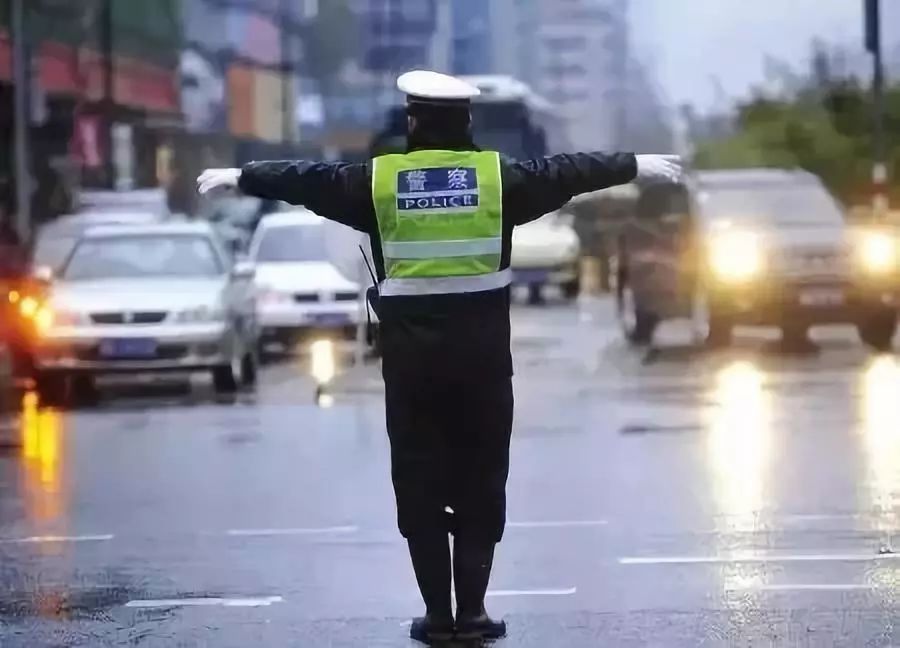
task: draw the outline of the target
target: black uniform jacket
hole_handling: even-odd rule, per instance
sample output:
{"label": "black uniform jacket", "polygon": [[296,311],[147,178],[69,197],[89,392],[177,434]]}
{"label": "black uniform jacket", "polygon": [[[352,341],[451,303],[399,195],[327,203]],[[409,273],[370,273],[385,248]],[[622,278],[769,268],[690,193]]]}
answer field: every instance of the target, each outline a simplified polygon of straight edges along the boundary
{"label": "black uniform jacket", "polygon": [[[512,372],[509,320],[509,288],[481,293],[387,298],[381,299],[382,341],[385,377],[425,376],[438,372],[463,378],[510,376]],[[378,280],[384,280],[384,267],[378,228],[372,200],[371,163],[326,163],[310,161],[271,161],[251,163],[243,167],[239,187],[245,194],[301,205],[324,217],[349,226],[370,236]],[[630,182],[636,175],[635,156],[627,153],[607,154],[596,152],[557,155],[539,159],[516,161],[503,159],[501,167],[503,192],[503,241],[501,269],[509,266],[512,231],[515,226],[525,224],[559,208],[576,195]]]}

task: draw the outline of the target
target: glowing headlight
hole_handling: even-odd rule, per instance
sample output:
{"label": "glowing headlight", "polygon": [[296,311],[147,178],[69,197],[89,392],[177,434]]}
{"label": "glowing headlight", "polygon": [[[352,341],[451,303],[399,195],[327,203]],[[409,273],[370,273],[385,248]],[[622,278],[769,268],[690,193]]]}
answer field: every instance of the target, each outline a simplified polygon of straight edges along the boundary
{"label": "glowing headlight", "polygon": [[55,313],[47,306],[38,309],[33,318],[34,323],[37,330],[42,335],[47,333],[55,325]]}
{"label": "glowing headlight", "polygon": [[717,278],[728,281],[744,281],[755,278],[762,271],[763,261],[763,254],[757,237],[751,233],[743,232],[724,232],[714,236],[710,245],[709,261],[711,269]]}
{"label": "glowing headlight", "polygon": [[225,320],[225,312],[220,308],[213,308],[206,306],[201,306],[183,310],[177,313],[176,317],[176,321],[182,323],[219,322]]}
{"label": "glowing headlight", "polygon": [[861,261],[866,270],[873,273],[884,273],[892,271],[897,267],[898,257],[897,243],[890,235],[878,232],[871,232],[863,238],[859,252]]}
{"label": "glowing headlight", "polygon": [[85,314],[63,308],[56,308],[50,303],[44,303],[38,305],[30,317],[36,330],[39,334],[44,335],[54,328],[60,328],[80,326],[87,323],[87,318]]}
{"label": "glowing headlight", "polygon": [[40,308],[40,304],[37,299],[30,296],[26,296],[18,300],[19,308],[21,315],[29,319],[35,316]]}

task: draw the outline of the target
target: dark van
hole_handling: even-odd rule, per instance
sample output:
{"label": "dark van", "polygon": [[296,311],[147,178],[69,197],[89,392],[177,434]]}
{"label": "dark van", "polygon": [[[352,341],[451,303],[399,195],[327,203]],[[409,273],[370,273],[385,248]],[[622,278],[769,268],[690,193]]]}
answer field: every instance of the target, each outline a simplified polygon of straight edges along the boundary
{"label": "dark van", "polygon": [[804,171],[769,169],[697,172],[686,184],[644,186],[632,217],[620,237],[617,293],[619,317],[626,337],[634,344],[650,344],[657,326],[664,320],[687,317],[692,323],[696,339],[715,346],[729,345],[735,325],[773,325],[781,328],[785,342],[806,342],[809,326],[830,323],[854,323],[863,342],[880,351],[891,347],[897,323],[898,287],[900,283],[900,241],[894,229],[881,226],[851,226],[845,219],[842,209],[817,177]]}

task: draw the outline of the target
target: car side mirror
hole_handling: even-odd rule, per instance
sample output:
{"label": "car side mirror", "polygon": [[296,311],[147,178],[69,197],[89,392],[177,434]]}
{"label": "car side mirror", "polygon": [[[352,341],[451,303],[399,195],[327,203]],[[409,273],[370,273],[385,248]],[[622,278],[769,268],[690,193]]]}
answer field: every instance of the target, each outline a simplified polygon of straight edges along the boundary
{"label": "car side mirror", "polygon": [[255,267],[252,262],[244,260],[238,260],[232,268],[231,273],[232,278],[236,280],[251,280],[255,275]]}

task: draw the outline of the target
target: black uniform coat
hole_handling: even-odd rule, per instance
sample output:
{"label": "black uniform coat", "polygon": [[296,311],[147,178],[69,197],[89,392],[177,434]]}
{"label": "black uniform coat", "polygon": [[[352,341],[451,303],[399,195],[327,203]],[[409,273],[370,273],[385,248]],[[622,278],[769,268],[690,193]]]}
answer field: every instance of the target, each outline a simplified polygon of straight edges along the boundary
{"label": "black uniform coat", "polygon": [[[509,288],[485,292],[450,295],[389,297],[381,299],[380,328],[386,396],[387,425],[392,447],[392,471],[401,533],[407,537],[450,525],[449,530],[500,540],[505,522],[505,489],[513,408],[509,313]],[[239,188],[246,194],[302,205],[320,215],[370,235],[378,280],[385,278],[380,238],[372,199],[371,164],[324,163],[304,161],[254,162],[243,167]],[[630,154],[576,153],[522,161],[502,160],[503,243],[500,269],[509,267],[512,230],[560,207],[576,195],[630,182],[636,175],[636,158]],[[445,506],[455,511],[451,519],[444,513]]]}

